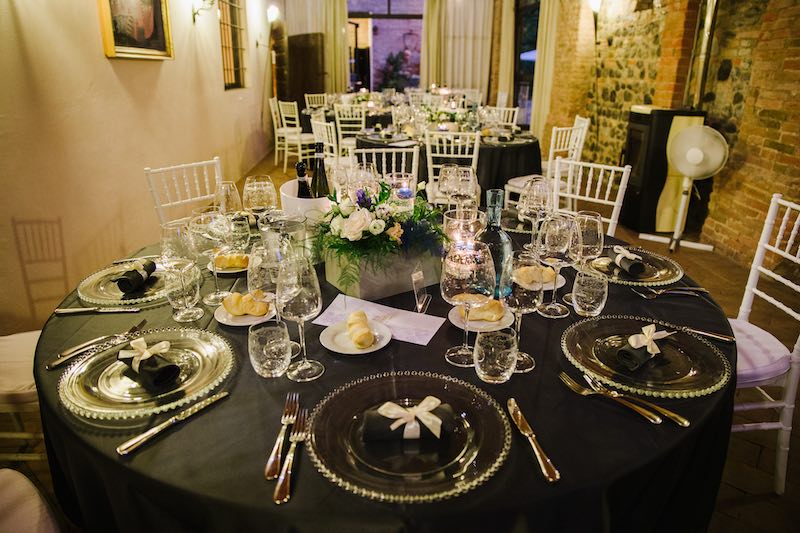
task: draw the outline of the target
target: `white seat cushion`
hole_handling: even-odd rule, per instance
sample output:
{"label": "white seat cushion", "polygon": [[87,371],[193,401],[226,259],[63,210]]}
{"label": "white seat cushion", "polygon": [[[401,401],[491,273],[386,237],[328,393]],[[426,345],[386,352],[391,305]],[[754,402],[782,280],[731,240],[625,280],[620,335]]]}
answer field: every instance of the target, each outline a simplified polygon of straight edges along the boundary
{"label": "white seat cushion", "polygon": [[737,356],[737,387],[746,387],[758,382],[779,376],[788,371],[790,364],[790,354],[789,349],[770,333],[746,321],[737,319],[729,319],[732,329],[736,338]]}
{"label": "white seat cushion", "polygon": [[37,402],[37,397],[33,375],[33,364],[35,351],[41,331],[40,330],[21,333],[0,337],[0,403],[20,404]]}
{"label": "white seat cushion", "polygon": [[287,134],[286,138],[288,142],[296,142],[298,141],[303,144],[310,144],[315,143],[315,139],[312,133],[301,133],[299,134],[295,133],[293,134]]}
{"label": "white seat cushion", "polygon": [[280,134],[286,135],[291,134],[296,134],[301,132],[303,128],[299,127],[281,127],[277,128],[277,133]]}
{"label": "white seat cushion", "polygon": [[14,470],[5,468],[0,470],[0,531],[7,532],[32,533],[55,533],[60,530],[52,512],[50,508],[37,489],[24,475]]}
{"label": "white seat cushion", "polygon": [[347,137],[342,139],[341,143],[342,147],[350,147],[355,148],[356,146],[356,138],[354,137]]}

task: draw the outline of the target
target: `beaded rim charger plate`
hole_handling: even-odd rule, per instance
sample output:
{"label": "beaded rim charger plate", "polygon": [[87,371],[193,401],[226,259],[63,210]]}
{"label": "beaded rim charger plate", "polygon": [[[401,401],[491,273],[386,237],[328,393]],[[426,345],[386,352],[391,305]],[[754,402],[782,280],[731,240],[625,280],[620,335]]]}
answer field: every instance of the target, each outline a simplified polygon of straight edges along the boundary
{"label": "beaded rim charger plate", "polygon": [[[581,371],[613,387],[640,395],[669,398],[686,398],[708,395],[724,387],[731,377],[731,365],[719,349],[700,336],[689,331],[684,327],[659,320],[641,317],[612,315],[585,319],[570,326],[562,335],[562,349],[569,361]],[[655,324],[658,330],[671,331],[676,333],[658,341],[661,352],[636,370],[629,370],[617,360],[617,351],[626,344],[629,336],[642,332],[642,328],[650,324]]]}
{"label": "beaded rim charger plate", "polygon": [[659,286],[672,284],[680,280],[684,274],[683,268],[678,263],[671,259],[638,247],[625,247],[631,252],[640,256],[645,268],[643,273],[639,277],[634,277],[617,267],[610,258],[602,256],[589,263],[593,270],[605,276],[610,283],[634,286]]}
{"label": "beaded rim charger plate", "polygon": [[133,294],[125,295],[117,286],[113,279],[133,268],[133,261],[107,267],[88,276],[78,284],[77,292],[80,299],[86,303],[104,306],[135,305],[154,301],[166,297],[166,288],[163,272],[156,270],[146,281],[143,289]]}
{"label": "beaded rim charger plate", "polygon": [[[104,420],[118,420],[148,416],[170,410],[191,402],[210,392],[228,376],[233,368],[234,356],[232,346],[220,335],[202,330],[190,328],[161,328],[130,334],[125,342],[113,341],[102,344],[85,357],[68,367],[60,379],[58,389],[61,402],[68,411],[85,418]],[[169,351],[159,355],[180,367],[180,373],[175,382],[156,391],[150,391],[125,375],[128,365],[116,359],[120,350],[129,348],[128,341],[142,337],[149,347],[161,341],[170,341]]]}
{"label": "beaded rim charger plate", "polygon": [[[511,442],[511,427],[499,404],[486,392],[471,384],[452,377],[428,372],[405,371],[376,374],[348,383],[329,393],[312,412],[308,451],[317,469],[334,484],[356,495],[384,502],[417,503],[436,501],[456,496],[480,486],[498,470],[507,457]],[[361,422],[365,411],[390,401],[407,406],[416,404],[428,395],[433,395],[452,407],[456,418],[452,435],[443,436],[441,440],[364,442],[361,436]]]}

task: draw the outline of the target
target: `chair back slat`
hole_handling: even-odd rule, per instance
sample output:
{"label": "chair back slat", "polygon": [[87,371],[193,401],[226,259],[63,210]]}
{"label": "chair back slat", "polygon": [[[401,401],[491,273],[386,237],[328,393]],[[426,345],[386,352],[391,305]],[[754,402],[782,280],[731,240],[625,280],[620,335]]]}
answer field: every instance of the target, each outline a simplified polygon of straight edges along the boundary
{"label": "chair back slat", "polygon": [[315,140],[315,142],[323,144],[323,151],[326,157],[339,157],[339,148],[335,124],[325,121],[323,117],[321,121],[318,117],[311,120],[312,130]]}
{"label": "chair back slat", "polygon": [[289,128],[297,128],[301,127],[297,103],[293,101],[278,101],[278,106],[280,114],[282,126]]}
{"label": "chair back slat", "polygon": [[486,106],[486,109],[495,113],[502,125],[508,127],[512,127],[516,125],[519,107],[506,107]]}
{"label": "chair back slat", "polygon": [[326,103],[326,93],[304,93],[305,105],[306,108],[323,107]]}
{"label": "chair back slat", "polygon": [[380,148],[358,149],[353,150],[353,157],[356,163],[360,163],[371,162],[375,164],[377,170],[381,175],[394,172],[412,173],[417,179],[419,176],[419,146],[407,148]]}
{"label": "chair back slat", "polygon": [[[148,167],[144,170],[160,224],[183,217],[174,216],[180,209],[190,205],[196,205],[202,202],[213,200],[216,187],[222,180],[221,164],[219,157],[215,157],[211,160],[152,169]],[[213,174],[214,180],[210,180]]]}

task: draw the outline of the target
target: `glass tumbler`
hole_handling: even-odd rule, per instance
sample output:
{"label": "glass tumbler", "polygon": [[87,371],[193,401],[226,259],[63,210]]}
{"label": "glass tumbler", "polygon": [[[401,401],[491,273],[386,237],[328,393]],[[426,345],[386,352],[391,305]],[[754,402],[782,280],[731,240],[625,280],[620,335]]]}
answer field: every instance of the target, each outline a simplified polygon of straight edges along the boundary
{"label": "glass tumbler", "polygon": [[517,343],[515,330],[509,328],[505,328],[495,331],[478,333],[474,348],[474,363],[478,377],[485,382],[493,384],[503,383],[509,380],[515,370],[517,357]]}
{"label": "glass tumbler", "polygon": [[606,303],[608,295],[608,281],[604,276],[600,276],[588,271],[577,271],[575,281],[573,287],[573,306],[577,314],[584,317],[593,317],[599,315],[603,309]]}
{"label": "glass tumbler", "polygon": [[291,356],[291,351],[288,330],[286,324],[281,321],[268,321],[250,326],[248,332],[248,348],[251,365],[257,374],[266,378],[272,378],[282,376],[289,367]]}

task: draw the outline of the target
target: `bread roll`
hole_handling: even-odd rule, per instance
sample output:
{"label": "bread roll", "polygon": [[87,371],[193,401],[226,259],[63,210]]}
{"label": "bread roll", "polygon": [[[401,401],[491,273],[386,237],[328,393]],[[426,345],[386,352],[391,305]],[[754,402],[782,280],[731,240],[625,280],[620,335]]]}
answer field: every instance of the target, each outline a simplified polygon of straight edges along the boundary
{"label": "bread roll", "polygon": [[527,289],[534,289],[543,284],[552,283],[555,279],[555,271],[551,267],[539,266],[526,266],[516,269],[513,273],[514,282]]}
{"label": "bread roll", "polygon": [[361,350],[372,346],[375,340],[374,334],[367,324],[357,324],[348,329],[348,333],[354,345]]}
{"label": "bread roll", "polygon": [[366,314],[363,310],[358,310],[350,313],[347,319],[347,324],[348,328],[355,324],[368,324],[368,318]]}
{"label": "bread roll", "polygon": [[244,295],[237,292],[233,292],[222,301],[223,306],[228,313],[233,316],[242,316],[246,314],[254,316],[262,316],[266,315],[269,309],[269,303],[257,300],[254,295],[249,293]]}
{"label": "bread roll", "polygon": [[224,269],[243,268],[247,268],[249,261],[249,256],[245,254],[225,254],[223,255],[218,255],[215,259],[215,264],[216,268]]}
{"label": "bread roll", "polygon": [[[471,309],[469,315],[469,321],[480,321],[495,322],[501,319],[505,313],[505,309],[503,305],[500,301],[492,299],[487,304]],[[463,307],[458,309],[462,320],[466,320],[466,313]]]}
{"label": "bread roll", "polygon": [[241,304],[242,294],[237,292],[234,292],[224,298],[222,304],[226,311],[233,316],[240,316],[244,315],[244,311]]}

